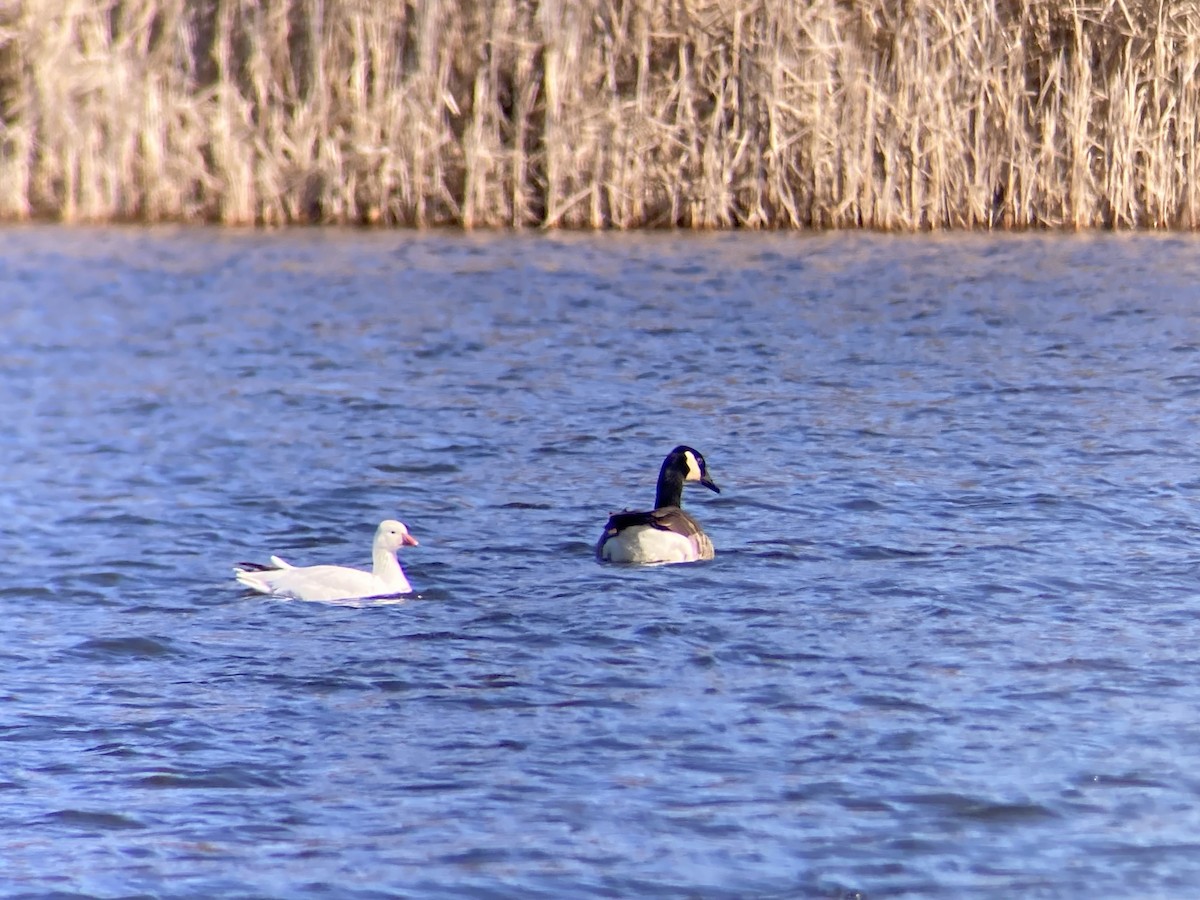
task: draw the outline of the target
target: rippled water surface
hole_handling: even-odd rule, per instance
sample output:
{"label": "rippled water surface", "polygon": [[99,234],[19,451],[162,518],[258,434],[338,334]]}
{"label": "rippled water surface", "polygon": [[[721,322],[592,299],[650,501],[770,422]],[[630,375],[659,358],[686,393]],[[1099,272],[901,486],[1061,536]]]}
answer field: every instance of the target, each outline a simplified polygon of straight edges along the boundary
{"label": "rippled water surface", "polygon": [[[0,231],[0,526],[5,574],[0,584],[0,893],[31,896],[644,897],[1166,897],[1200,891],[1200,468],[1200,240],[1171,238],[719,235],[476,236],[338,231],[72,230],[41,227]],[[591,550],[609,511],[649,504],[660,459],[679,442],[702,450],[723,493],[689,490],[684,501],[718,546],[711,563],[638,569],[599,566]],[[400,517],[422,543],[402,554],[417,599],[367,608],[265,599],[237,588],[230,565],[267,556],[367,566],[375,524]]]}

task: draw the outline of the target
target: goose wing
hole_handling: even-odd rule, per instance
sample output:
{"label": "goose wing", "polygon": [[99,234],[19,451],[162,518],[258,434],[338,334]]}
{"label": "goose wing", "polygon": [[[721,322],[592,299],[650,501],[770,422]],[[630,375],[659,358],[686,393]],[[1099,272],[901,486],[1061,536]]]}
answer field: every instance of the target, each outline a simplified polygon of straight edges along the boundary
{"label": "goose wing", "polygon": [[688,537],[703,533],[698,523],[678,506],[668,506],[648,511],[628,511],[612,514],[605,528],[605,535],[610,536],[628,528],[640,526],[649,526],[660,530],[673,532]]}

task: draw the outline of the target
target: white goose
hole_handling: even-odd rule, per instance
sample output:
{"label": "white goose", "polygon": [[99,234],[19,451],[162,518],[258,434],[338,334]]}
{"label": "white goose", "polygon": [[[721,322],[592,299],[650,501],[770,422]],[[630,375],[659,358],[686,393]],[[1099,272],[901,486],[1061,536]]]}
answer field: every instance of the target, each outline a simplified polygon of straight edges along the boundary
{"label": "white goose", "polygon": [[271,566],[241,562],[233,568],[237,581],[247,587],[262,593],[311,601],[348,600],[408,593],[413,591],[396,557],[396,551],[403,546],[418,546],[418,541],[410,535],[406,526],[397,520],[385,520],[377,528],[373,544],[373,568],[371,572],[343,566],[327,565],[296,567],[276,556],[270,556]]}
{"label": "white goose", "polygon": [[612,514],[596,547],[597,557],[603,561],[640,564],[689,562],[714,558],[713,544],[696,520],[681,509],[683,486],[686,481],[695,481],[719,494],[720,490],[708,474],[705,461],[700,452],[682,445],[675,448],[664,460],[659,476],[654,510],[639,512],[628,511]]}

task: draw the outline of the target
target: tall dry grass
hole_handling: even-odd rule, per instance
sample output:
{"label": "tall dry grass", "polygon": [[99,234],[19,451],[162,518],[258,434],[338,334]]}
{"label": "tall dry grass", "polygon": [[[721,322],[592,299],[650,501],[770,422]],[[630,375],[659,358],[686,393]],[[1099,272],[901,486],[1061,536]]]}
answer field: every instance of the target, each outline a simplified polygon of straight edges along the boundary
{"label": "tall dry grass", "polygon": [[56,217],[66,220],[209,220],[230,223],[355,222],[424,226],[934,228],[1112,227],[1195,228],[1200,214],[1200,2],[1145,0],[175,0],[0,0],[0,218]]}

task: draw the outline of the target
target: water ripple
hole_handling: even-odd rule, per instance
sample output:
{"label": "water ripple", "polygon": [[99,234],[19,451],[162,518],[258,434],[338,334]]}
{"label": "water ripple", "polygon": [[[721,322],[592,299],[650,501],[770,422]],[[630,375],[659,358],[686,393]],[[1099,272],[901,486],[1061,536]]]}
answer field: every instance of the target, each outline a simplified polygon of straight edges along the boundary
{"label": "water ripple", "polygon": [[[0,825],[8,891],[14,895],[551,897],[1187,896],[1200,881],[1194,727],[1197,618],[1194,436],[1200,313],[1194,294],[1195,239],[1103,236],[488,235],[91,229],[10,228],[0,259],[0,401],[8,411],[0,494],[6,562]],[[723,491],[685,501],[717,542],[718,558],[692,567],[625,569],[597,565],[592,548],[609,511],[650,504],[661,455],[680,441],[702,448]],[[403,557],[418,594],[397,604],[315,604],[263,599],[233,585],[230,565],[272,552],[302,561],[368,566],[370,530],[386,516],[405,519],[422,542]]]}

